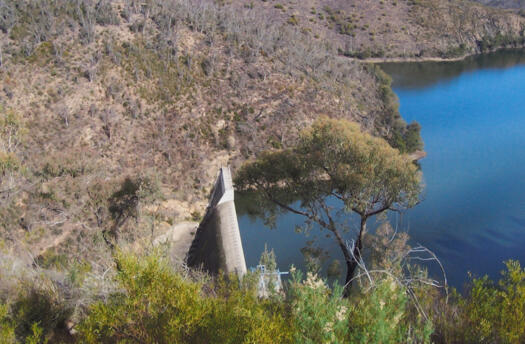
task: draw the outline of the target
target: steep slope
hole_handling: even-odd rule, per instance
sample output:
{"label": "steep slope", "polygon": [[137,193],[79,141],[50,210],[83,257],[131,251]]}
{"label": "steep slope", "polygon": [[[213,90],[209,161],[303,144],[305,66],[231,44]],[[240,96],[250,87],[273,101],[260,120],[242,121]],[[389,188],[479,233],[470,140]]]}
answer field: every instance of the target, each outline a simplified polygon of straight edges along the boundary
{"label": "steep slope", "polygon": [[104,243],[129,243],[139,249],[171,224],[189,218],[198,219],[219,166],[238,163],[264,149],[284,146],[293,141],[298,131],[320,114],[360,121],[364,128],[399,142],[406,128],[397,111],[395,100],[388,86],[388,81],[379,70],[337,56],[336,52],[320,42],[312,41],[296,27],[267,20],[267,16],[248,8],[238,9],[209,2],[184,0],[139,2],[79,1],[10,1],[2,4],[1,37],[2,65],[0,70],[2,130],[2,161],[0,224],[3,239],[13,248],[27,247],[43,265],[65,263],[68,257],[104,257],[107,252]]}

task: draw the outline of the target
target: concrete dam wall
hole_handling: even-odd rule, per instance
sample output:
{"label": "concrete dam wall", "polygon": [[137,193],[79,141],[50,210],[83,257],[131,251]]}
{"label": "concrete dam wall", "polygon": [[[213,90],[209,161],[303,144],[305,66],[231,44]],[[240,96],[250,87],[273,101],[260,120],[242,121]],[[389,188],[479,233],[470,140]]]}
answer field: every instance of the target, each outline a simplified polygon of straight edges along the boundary
{"label": "concrete dam wall", "polygon": [[214,274],[218,273],[220,270],[227,273],[236,273],[241,276],[246,273],[246,264],[239,229],[234,201],[234,192],[231,174],[229,167],[223,167],[220,170],[217,180],[211,193],[210,199],[204,216],[198,228],[191,246],[186,258],[188,266],[196,268],[200,268]]}

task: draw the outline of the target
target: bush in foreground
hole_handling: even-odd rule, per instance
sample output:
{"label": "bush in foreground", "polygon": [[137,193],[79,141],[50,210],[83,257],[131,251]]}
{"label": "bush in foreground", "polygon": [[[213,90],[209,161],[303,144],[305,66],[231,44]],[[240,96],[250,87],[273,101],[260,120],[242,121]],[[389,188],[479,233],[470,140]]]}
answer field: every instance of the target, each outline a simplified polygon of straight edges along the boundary
{"label": "bush in foreground", "polygon": [[413,322],[409,316],[410,303],[406,290],[394,284],[391,279],[379,279],[376,285],[364,289],[349,298],[342,298],[342,288],[336,285],[332,288],[314,274],[308,273],[304,280],[299,272],[294,272],[285,293],[274,293],[270,298],[257,298],[256,275],[247,275],[240,283],[236,276],[221,277],[213,281],[193,278],[173,270],[167,261],[155,255],[141,258],[121,254],[118,259],[121,270],[117,276],[120,291],[112,295],[107,301],[94,304],[85,320],[79,325],[79,338],[88,343],[109,342],[235,343],[316,343],[379,342],[384,343],[413,342],[428,342],[432,327]]}
{"label": "bush in foreground", "polygon": [[[49,289],[20,285],[21,292],[9,299],[3,295],[0,304],[0,343],[271,343],[523,343],[525,328],[525,270],[516,262],[508,262],[500,281],[496,283],[485,277],[472,280],[463,297],[454,292],[448,303],[439,293],[430,292],[427,286],[407,287],[395,280],[400,276],[381,274],[359,281],[348,298],[341,298],[342,288],[338,286],[331,287],[313,273],[308,273],[304,280],[299,272],[293,272],[284,292],[275,293],[267,298],[258,298],[256,288],[257,276],[248,274],[241,282],[236,276],[225,276],[212,279],[181,269],[174,269],[167,260],[155,254],[141,257],[120,253],[117,258],[120,270],[109,280],[116,285],[111,292],[88,305],[75,328],[76,335],[66,335],[64,326],[70,314],[71,301],[55,296]],[[418,294],[418,307],[413,301]]]}
{"label": "bush in foreground", "polygon": [[258,300],[253,283],[247,281],[240,286],[235,279],[223,278],[213,283],[206,284],[201,280],[194,280],[174,271],[166,261],[156,256],[150,256],[143,259],[134,256],[120,255],[118,259],[121,270],[117,276],[121,291],[112,295],[107,302],[99,302],[93,305],[88,316],[80,326],[79,336],[88,343],[113,342],[172,343],[265,343],[288,342],[291,334],[283,306],[278,300]]}

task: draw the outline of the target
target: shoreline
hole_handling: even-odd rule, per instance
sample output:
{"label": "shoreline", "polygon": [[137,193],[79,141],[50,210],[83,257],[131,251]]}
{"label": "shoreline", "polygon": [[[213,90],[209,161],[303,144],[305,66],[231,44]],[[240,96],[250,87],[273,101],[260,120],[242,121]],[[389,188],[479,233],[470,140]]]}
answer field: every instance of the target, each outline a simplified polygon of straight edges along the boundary
{"label": "shoreline", "polygon": [[503,50],[520,50],[525,49],[525,45],[517,47],[502,47],[485,52],[479,52],[468,54],[463,55],[458,57],[449,58],[435,57],[393,57],[375,58],[371,58],[361,59],[353,57],[346,57],[352,60],[364,63],[380,64],[381,63],[392,63],[415,62],[456,62],[464,60],[469,57],[488,54],[497,52]]}

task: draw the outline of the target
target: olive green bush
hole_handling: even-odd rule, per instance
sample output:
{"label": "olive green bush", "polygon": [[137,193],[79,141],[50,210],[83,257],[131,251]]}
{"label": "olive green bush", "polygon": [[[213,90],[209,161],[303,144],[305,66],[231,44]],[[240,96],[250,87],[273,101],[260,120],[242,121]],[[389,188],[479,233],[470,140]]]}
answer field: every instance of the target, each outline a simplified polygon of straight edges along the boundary
{"label": "olive green bush", "polygon": [[468,288],[465,296],[459,298],[459,302],[461,329],[461,341],[473,343],[525,343],[525,271],[517,261],[507,261],[506,270],[502,271],[501,279],[496,283],[486,276],[473,279]]}
{"label": "olive green bush", "polygon": [[15,343],[15,328],[14,324],[12,320],[9,316],[9,309],[8,305],[4,304],[0,304],[0,343]]}
{"label": "olive green bush", "polygon": [[292,279],[288,293],[288,301],[290,305],[294,326],[294,339],[295,343],[344,343],[348,332],[347,318],[349,306],[348,300],[341,297],[342,293],[342,288],[336,285],[332,291],[325,282],[315,274],[308,272],[305,280],[302,280],[302,276],[300,272],[292,271]]}
{"label": "olive green bush", "polygon": [[118,259],[121,271],[116,275],[120,291],[114,294],[106,301],[100,301],[92,306],[88,316],[79,326],[79,339],[88,343],[111,342],[235,343],[370,343],[428,342],[432,331],[432,323],[423,321],[414,321],[410,313],[410,300],[406,291],[387,276],[378,278],[374,286],[365,288],[347,298],[342,298],[342,286],[330,287],[323,279],[309,272],[304,280],[301,273],[292,268],[292,276],[285,294],[275,293],[267,298],[257,298],[256,287],[257,275],[249,275],[241,280],[234,276],[219,276],[214,281],[194,278],[169,266],[168,262],[156,255],[140,258],[129,255],[119,254]]}
{"label": "olive green bush", "polygon": [[62,300],[58,298],[50,291],[31,288],[21,294],[17,300],[11,305],[12,317],[15,324],[15,331],[16,337],[28,341],[28,338],[35,338],[48,335],[66,327],[65,323],[71,314],[71,310],[67,306]]}
{"label": "olive green bush", "polygon": [[412,304],[407,289],[395,282],[393,278],[386,276],[374,282],[375,286],[366,292],[362,290],[353,297],[349,311],[349,343],[430,343],[430,337],[433,330],[432,321],[423,319],[421,315],[413,316],[411,310]]}
{"label": "olive green bush", "polygon": [[60,325],[60,321],[65,319],[62,310],[53,305],[48,297],[34,291],[29,295],[21,295],[15,304],[11,305],[4,303],[0,303],[0,344],[10,344],[19,343],[34,344],[47,343],[51,333]]}
{"label": "olive green bush", "polygon": [[87,343],[112,342],[121,343],[133,342],[158,343],[262,343],[289,342],[290,332],[283,305],[271,300],[259,300],[256,295],[253,283],[248,280],[240,284],[235,277],[220,278],[214,283],[206,284],[201,280],[195,280],[173,270],[165,260],[156,255],[140,258],[119,253],[118,260],[120,268],[117,278],[121,290],[113,295],[105,302],[99,302],[93,305],[88,316],[79,327],[80,338]]}

